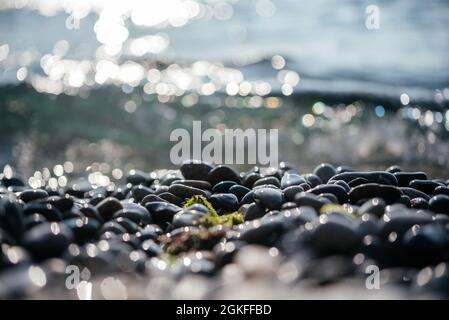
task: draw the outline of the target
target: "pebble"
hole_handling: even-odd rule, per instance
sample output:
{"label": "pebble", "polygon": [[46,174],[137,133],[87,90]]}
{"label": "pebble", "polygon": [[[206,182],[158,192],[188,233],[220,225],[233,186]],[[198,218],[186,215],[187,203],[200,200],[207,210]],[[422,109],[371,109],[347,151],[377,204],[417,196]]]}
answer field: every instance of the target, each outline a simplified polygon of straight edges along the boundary
{"label": "pebble", "polygon": [[337,174],[335,167],[330,164],[326,163],[322,163],[324,164],[321,164],[314,169],[313,174],[314,174],[320,178],[323,183],[327,183],[331,178]]}
{"label": "pebble", "polygon": [[117,199],[112,197],[108,197],[100,202],[97,206],[95,206],[96,209],[103,220],[106,221],[110,220],[115,213],[123,208],[122,204]]}
{"label": "pebble", "polygon": [[273,185],[279,188],[281,186],[278,178],[270,176],[271,177],[265,177],[258,180],[253,184],[253,188],[257,186],[272,185]]}
{"label": "pebble", "polygon": [[361,200],[366,199],[376,198],[381,198],[390,204],[395,202],[399,200],[402,194],[401,190],[395,186],[389,185],[383,185],[375,183],[368,183],[352,188],[348,195],[350,202],[354,204]]}
{"label": "pebble", "polygon": [[446,214],[449,215],[449,195],[440,194],[433,197],[429,200],[429,204],[430,208],[433,212]]}
{"label": "pebble", "polygon": [[409,186],[411,181],[416,180],[428,180],[427,175],[423,172],[392,172],[396,178],[398,182],[398,186],[401,187],[407,187]]}
{"label": "pebble", "polygon": [[21,192],[18,197],[21,200],[25,202],[29,202],[40,199],[44,199],[48,197],[49,196],[47,192],[45,190],[39,189],[28,189]]}
{"label": "pebble", "polygon": [[281,191],[273,188],[262,188],[255,191],[254,192],[254,200],[258,203],[271,210],[279,210],[281,207],[284,201],[284,199],[283,195]]}
{"label": "pebble", "polygon": [[241,185],[235,185],[230,188],[229,187],[229,192],[235,195],[239,201],[241,201],[245,195],[251,191],[250,189],[245,187]]}
{"label": "pebble", "polygon": [[281,187],[283,190],[289,187],[293,186],[297,186],[301,184],[306,182],[305,179],[298,174],[286,174],[282,177],[281,182]]}
{"label": "pebble", "polygon": [[237,197],[233,194],[229,193],[218,193],[211,196],[210,196],[209,200],[213,207],[220,211],[220,212],[227,213],[233,212],[238,210],[239,206],[239,201]]}
{"label": "pebble", "polygon": [[340,204],[346,203],[348,199],[348,195],[347,192],[344,187],[334,184],[324,184],[317,186],[307,191],[308,193],[312,193],[318,195],[326,193],[329,193],[334,195]]}
{"label": "pebble", "polygon": [[212,187],[210,183],[206,181],[198,180],[178,180],[177,179],[176,184],[179,184],[196,188],[206,190],[210,190]]}
{"label": "pebble", "polygon": [[189,186],[178,184],[173,184],[169,187],[168,192],[169,192],[176,196],[181,198],[186,199],[190,198],[196,195],[200,195],[206,197],[208,197],[209,193],[201,189]]}
{"label": "pebble", "polygon": [[182,174],[185,179],[194,180],[198,180],[207,181],[209,173],[214,167],[211,164],[197,160],[187,160],[181,165],[180,170]]}
{"label": "pebble", "polygon": [[444,186],[443,185],[437,182],[430,180],[412,180],[409,185],[410,187],[425,193],[429,195],[433,194],[435,189],[440,186]]}
{"label": "pebble", "polygon": [[73,233],[69,227],[63,224],[55,222],[49,223],[42,223],[33,227],[25,233],[22,242],[24,247],[29,251],[33,258],[40,261],[46,259],[54,257],[59,257],[67,248],[74,238]]}
{"label": "pebble", "polygon": [[384,200],[380,198],[372,198],[364,203],[358,210],[361,215],[368,213],[372,214],[378,217],[380,217],[384,214],[386,206],[386,204]]}
{"label": "pebble", "polygon": [[366,179],[369,183],[373,183],[389,185],[397,186],[398,182],[395,176],[389,172],[379,171],[373,171],[371,172],[346,172],[340,173],[332,177],[331,180],[342,180],[348,183],[349,182],[357,178],[361,178]]}
{"label": "pebble", "polygon": [[239,184],[241,180],[239,174],[233,169],[232,168],[225,165],[220,165],[210,170],[210,171],[206,180],[208,181],[214,186],[218,183],[222,181],[233,181]]}

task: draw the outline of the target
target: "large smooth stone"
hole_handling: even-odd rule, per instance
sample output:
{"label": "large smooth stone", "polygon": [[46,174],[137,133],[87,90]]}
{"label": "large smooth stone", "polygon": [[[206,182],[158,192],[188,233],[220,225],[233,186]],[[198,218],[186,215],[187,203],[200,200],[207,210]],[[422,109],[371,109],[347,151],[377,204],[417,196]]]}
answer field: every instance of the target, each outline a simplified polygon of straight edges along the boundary
{"label": "large smooth stone", "polygon": [[74,238],[72,230],[64,224],[54,222],[50,223],[43,223],[34,227],[24,234],[23,241],[22,240],[23,245],[31,254],[36,260],[43,260],[48,258],[59,257],[67,248]]}
{"label": "large smooth stone", "polygon": [[180,168],[180,170],[182,174],[185,179],[197,180],[201,180],[206,181],[208,177],[209,172],[214,168],[211,164],[197,160],[186,160],[188,161],[184,161]]}
{"label": "large smooth stone", "polygon": [[346,172],[338,174],[332,177],[331,180],[342,180],[348,183],[349,182],[357,178],[361,178],[365,179],[370,183],[375,183],[380,184],[397,186],[398,184],[396,177],[392,174],[388,172],[380,171],[374,171],[370,172]]}
{"label": "large smooth stone", "polygon": [[279,190],[271,188],[262,188],[254,191],[254,200],[258,203],[271,210],[279,210],[284,202],[284,198],[282,192]]}

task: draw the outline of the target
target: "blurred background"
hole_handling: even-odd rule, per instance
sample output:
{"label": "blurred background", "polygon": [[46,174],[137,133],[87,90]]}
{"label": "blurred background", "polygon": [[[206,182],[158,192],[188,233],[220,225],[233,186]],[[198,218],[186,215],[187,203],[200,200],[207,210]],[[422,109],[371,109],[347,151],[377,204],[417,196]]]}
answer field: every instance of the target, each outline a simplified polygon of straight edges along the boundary
{"label": "blurred background", "polygon": [[[347,164],[357,168],[384,168],[397,163],[405,168],[425,170],[447,179],[449,172],[449,3],[445,1],[329,0],[125,0],[0,0],[0,171],[7,175],[13,167],[24,175],[31,176],[29,183],[41,185],[53,177],[52,183],[66,186],[65,176],[85,171],[118,179],[128,170],[135,167],[148,170],[173,167],[168,154],[174,144],[168,140],[174,128],[191,128],[193,120],[203,120],[203,128],[279,128],[279,159],[294,163],[304,172],[319,163]],[[380,15],[380,29],[370,30],[365,25],[368,5],[378,6]],[[101,185],[111,182],[106,178],[98,180]]]}

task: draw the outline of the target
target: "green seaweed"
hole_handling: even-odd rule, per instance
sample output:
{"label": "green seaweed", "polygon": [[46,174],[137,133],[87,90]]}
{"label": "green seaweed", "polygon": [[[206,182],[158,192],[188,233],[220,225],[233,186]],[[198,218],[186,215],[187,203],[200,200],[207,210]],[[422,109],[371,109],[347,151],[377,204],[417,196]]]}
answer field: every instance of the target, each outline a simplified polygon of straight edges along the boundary
{"label": "green seaweed", "polygon": [[196,195],[187,200],[182,208],[186,208],[194,204],[203,204],[208,210],[210,212],[199,220],[199,225],[206,227],[212,227],[218,225],[223,225],[229,227],[239,224],[243,223],[244,219],[243,214],[237,211],[231,213],[227,213],[222,215],[219,215],[212,205],[205,197],[200,195]]}
{"label": "green seaweed", "polygon": [[212,204],[203,196],[199,195],[196,195],[187,200],[183,206],[183,208],[186,208],[192,205],[197,204],[201,204],[205,206],[208,210],[210,215],[217,216],[219,216],[218,215],[217,211],[213,208]]}
{"label": "green seaweed", "polygon": [[354,212],[348,208],[344,206],[335,204],[326,204],[320,208],[320,215],[324,215],[334,213],[340,213],[348,216],[352,218],[356,218],[356,216]]}
{"label": "green seaweed", "polygon": [[244,222],[244,218],[242,214],[240,212],[236,211],[234,212],[222,215],[216,215],[209,214],[205,216],[200,219],[199,224],[204,226],[207,227],[212,227],[218,225],[222,225],[226,226],[231,227],[235,225],[241,224]]}

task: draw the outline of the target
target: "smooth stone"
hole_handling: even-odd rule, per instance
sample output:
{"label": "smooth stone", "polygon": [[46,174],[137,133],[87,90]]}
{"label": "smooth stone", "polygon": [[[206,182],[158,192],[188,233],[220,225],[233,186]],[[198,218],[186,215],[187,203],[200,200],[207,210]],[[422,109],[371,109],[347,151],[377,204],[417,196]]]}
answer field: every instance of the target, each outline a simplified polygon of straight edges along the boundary
{"label": "smooth stone", "polygon": [[173,220],[171,225],[171,229],[174,229],[183,227],[194,226],[198,225],[199,220],[204,217],[207,213],[201,211],[189,209],[185,209],[181,211],[174,215]]}
{"label": "smooth stone", "polygon": [[22,204],[17,201],[13,197],[9,198],[0,199],[0,228],[8,231],[10,235],[16,239],[20,239],[25,231],[24,213],[23,211]]}
{"label": "smooth stone", "polygon": [[162,202],[166,201],[159,196],[154,194],[150,194],[146,196],[140,202],[140,204],[143,206],[147,205],[146,204],[146,203],[155,202]]}
{"label": "smooth stone", "polygon": [[282,205],[281,210],[281,211],[286,210],[297,208],[297,204],[294,202],[286,202]]}
{"label": "smooth stone", "polygon": [[284,223],[279,220],[265,220],[257,219],[245,223],[245,224],[240,226],[239,233],[240,231],[239,240],[244,241],[251,244],[258,244],[271,246],[276,242],[285,231],[284,227]]}
{"label": "smooth stone", "polygon": [[167,201],[178,206],[182,206],[182,205],[185,201],[184,199],[173,194],[169,192],[165,192],[158,195],[162,200],[160,201]]}
{"label": "smooth stone", "polygon": [[144,225],[151,224],[152,222],[151,216],[147,209],[145,207],[138,204],[132,203],[128,203],[130,204],[124,204],[124,208],[116,212],[113,216],[114,219],[122,217],[128,219],[132,221],[138,225]]}
{"label": "smooth stone", "polygon": [[181,208],[173,204],[165,202],[152,202],[145,205],[146,208],[149,212],[154,222],[160,226],[165,226],[165,224],[172,221],[174,215],[178,212],[182,210]]}
{"label": "smooth stone", "polygon": [[338,181],[334,181],[333,183],[342,187],[347,191],[345,192],[349,192],[351,188],[345,181],[341,180],[336,180]]}
{"label": "smooth stone", "polygon": [[221,268],[229,263],[233,262],[235,256],[238,251],[246,245],[246,243],[238,240],[233,241],[219,242],[213,249],[215,257],[216,267]]}
{"label": "smooth stone", "polygon": [[60,210],[62,212],[70,210],[73,207],[74,203],[73,199],[71,196],[67,195],[63,197],[59,196],[51,196],[45,199],[42,199],[37,201],[38,203],[49,204],[54,206]]}
{"label": "smooth stone", "polygon": [[148,257],[156,257],[163,254],[163,249],[151,239],[149,239],[142,242],[141,247],[141,249],[145,252]]}
{"label": "smooth stone", "polygon": [[279,188],[281,186],[278,178],[270,176],[268,177],[264,177],[258,180],[253,184],[253,188],[257,186],[272,185],[273,185]]}
{"label": "smooth stone", "polygon": [[178,180],[177,179],[176,184],[180,184],[192,187],[199,188],[197,189],[211,190],[212,187],[210,183],[206,181],[198,180]]}
{"label": "smooth stone", "polygon": [[161,194],[169,191],[169,186],[167,185],[159,185],[157,186],[156,187],[155,194],[158,195],[160,195]]}
{"label": "smooth stone", "polygon": [[131,184],[134,185],[138,185],[142,184],[145,185],[149,185],[155,180],[151,178],[149,174],[140,170],[132,169],[132,171],[131,169],[126,177],[126,182]]}
{"label": "smooth stone", "polygon": [[411,207],[411,199],[406,195],[401,195],[400,200],[399,198],[398,203],[404,204],[407,207]]}
{"label": "smooth stone", "polygon": [[251,191],[251,190],[241,185],[235,185],[230,188],[229,189],[229,193],[231,193],[235,195],[238,199],[240,201],[242,200],[245,195]]}
{"label": "smooth stone", "polygon": [[358,211],[360,215],[362,215],[368,213],[372,214],[378,217],[380,217],[384,214],[387,203],[386,205],[385,201],[381,198],[372,198],[364,203],[359,209]]}
{"label": "smooth stone", "polygon": [[130,188],[118,188],[112,192],[113,193],[108,196],[110,196],[117,199],[117,200],[121,201],[125,199],[130,190]]}
{"label": "smooth stone", "polygon": [[284,216],[288,222],[288,224],[298,227],[310,222],[310,223],[314,221],[318,216],[316,210],[311,207],[305,206],[301,207],[297,207],[281,211],[281,216]]}
{"label": "smooth stone", "polygon": [[341,186],[334,184],[324,184],[317,186],[307,191],[307,192],[312,193],[318,195],[325,193],[329,193],[335,195],[335,196],[340,204],[346,203],[348,199],[347,191]]}
{"label": "smooth stone", "polygon": [[328,199],[331,203],[335,204],[339,204],[338,198],[333,194],[331,193],[323,193],[319,194],[320,199],[321,198],[324,198]]}
{"label": "smooth stone", "polygon": [[113,221],[119,224],[125,228],[127,233],[132,234],[134,234],[138,232],[141,228],[134,222],[130,219],[123,217],[118,217],[111,221]]}
{"label": "smooth stone", "polygon": [[395,202],[399,200],[402,194],[401,190],[395,186],[389,185],[383,185],[375,183],[367,183],[369,184],[364,184],[351,189],[348,195],[349,199],[351,203],[356,203],[360,200],[365,199],[377,198],[381,198],[390,204]]}
{"label": "smooth stone", "polygon": [[254,202],[254,191],[252,190],[246,194],[242,199],[240,202],[240,206],[241,206],[245,204],[249,204],[253,202]]}
{"label": "smooth stone", "polygon": [[168,191],[176,196],[181,197],[179,198],[187,199],[192,197],[196,195],[200,195],[206,197],[208,197],[209,193],[201,189],[196,188],[179,184],[173,184],[169,187]]}
{"label": "smooth stone", "polygon": [[135,234],[138,239],[142,242],[149,239],[156,240],[159,236],[163,234],[163,231],[158,225],[152,224],[146,226]]}
{"label": "smooth stone", "polygon": [[401,187],[408,187],[411,181],[414,180],[428,180],[427,175],[423,172],[392,172],[396,178],[398,182],[398,186]]}
{"label": "smooth stone", "polygon": [[284,189],[283,190],[284,195],[287,201],[292,202],[294,202],[294,198],[296,194],[303,192],[304,192],[304,189],[300,186],[291,186]]}
{"label": "smooth stone", "polygon": [[115,221],[111,220],[112,221],[108,221],[102,225],[99,231],[100,234],[104,234],[108,232],[118,235],[120,235],[126,233],[127,233],[127,231],[125,227]]}
{"label": "smooth stone", "polygon": [[115,213],[123,208],[122,204],[117,199],[112,197],[108,197],[102,201],[96,206],[94,207],[97,209],[100,216],[104,221],[106,221],[110,220]]}
{"label": "smooth stone", "polygon": [[100,227],[100,223],[96,220],[85,217],[83,218],[75,218],[64,220],[64,224],[68,226],[72,231],[74,235],[74,241],[79,244],[83,244],[96,238],[96,236]]}
{"label": "smooth stone", "polygon": [[331,202],[329,199],[325,198],[321,198],[318,196],[312,193],[306,193],[302,192],[304,193],[296,194],[294,201],[298,206],[299,207],[306,206],[311,207],[318,211],[326,204],[330,204]]}
{"label": "smooth stone", "polygon": [[218,183],[212,188],[212,192],[215,193],[227,193],[232,186],[237,185],[237,183],[233,181],[223,181]]}
{"label": "smooth stone", "polygon": [[89,199],[88,203],[93,206],[95,206],[97,205],[106,198],[105,195],[99,194],[97,194],[95,195]]}
{"label": "smooth stone", "polygon": [[23,246],[29,251],[33,258],[40,261],[48,258],[59,257],[67,248],[74,238],[72,230],[64,224],[53,222],[51,223],[42,223],[35,226],[25,233],[22,242]]}
{"label": "smooth stone", "polygon": [[380,231],[378,220],[379,215],[371,213],[366,213],[361,216],[361,217],[362,218],[357,221],[358,222],[357,233],[361,236],[359,237],[363,238],[367,235],[378,235]]}
{"label": "smooth stone", "polygon": [[441,194],[434,196],[429,201],[430,208],[433,212],[437,213],[448,214],[449,216],[449,196]]}
{"label": "smooth stone", "polygon": [[175,174],[169,173],[170,174],[166,174],[161,180],[160,185],[165,186],[170,186],[170,185],[175,183],[175,182],[183,180],[179,176]]}
{"label": "smooth stone", "polygon": [[330,164],[326,163],[323,163],[314,168],[313,174],[314,174],[320,178],[323,183],[327,183],[331,178],[337,174],[336,171],[335,167]]}
{"label": "smooth stone", "polygon": [[403,242],[404,248],[409,258],[410,265],[424,267],[422,266],[433,265],[446,260],[449,258],[449,234],[446,228],[439,224],[433,223],[418,227],[414,227],[407,231],[408,232],[404,235]]}
{"label": "smooth stone", "polygon": [[321,184],[323,184],[323,182],[319,177],[314,174],[307,174],[303,176],[303,177],[309,185],[313,188]]}
{"label": "smooth stone", "polygon": [[395,174],[393,173],[402,172],[402,170],[400,166],[398,165],[393,165],[391,166],[385,170],[385,171]]}
{"label": "smooth stone", "polygon": [[201,204],[197,203],[185,208],[185,210],[193,210],[205,213],[205,214],[209,213],[209,211],[207,207]]}
{"label": "smooth stone", "polygon": [[261,175],[257,172],[253,172],[246,174],[242,179],[242,185],[243,185],[248,188],[252,188],[255,182],[261,178]]}
{"label": "smooth stone", "polygon": [[344,219],[338,217],[334,214],[326,215],[324,219],[320,219],[320,221],[311,234],[311,242],[312,246],[317,253],[321,255],[346,254],[351,254],[356,250],[359,242],[359,236],[356,231],[354,226],[349,223]]}
{"label": "smooth stone", "polygon": [[94,219],[102,223],[104,222],[104,220],[100,215],[97,209],[91,205],[85,204],[78,210],[86,217]]}
{"label": "smooth stone", "polygon": [[201,180],[206,181],[208,177],[209,172],[214,168],[211,164],[197,160],[188,160],[183,162],[180,168],[180,170],[182,174],[185,179],[194,180]]}
{"label": "smooth stone", "polygon": [[257,219],[263,217],[265,214],[265,208],[261,204],[254,202],[250,204],[249,204],[246,210],[244,218],[245,218],[245,221],[249,221]]}
{"label": "smooth stone", "polygon": [[412,227],[415,225],[424,225],[432,222],[432,216],[425,212],[421,212],[411,209],[396,207],[390,209],[387,207],[388,214],[386,212],[380,221],[380,229],[381,235],[383,239],[388,239],[393,232],[394,239],[402,239],[403,235]]}
{"label": "smooth stone", "polygon": [[338,166],[336,169],[337,174],[348,172],[353,172],[355,171],[352,167],[343,165],[342,166]]}
{"label": "smooth stone", "polygon": [[233,181],[239,184],[241,180],[239,174],[233,169],[227,166],[223,165],[219,165],[211,170],[208,175],[208,179],[207,180],[214,186],[218,183],[222,181]]}
{"label": "smooth stone", "polygon": [[284,198],[282,192],[278,190],[271,188],[262,188],[254,191],[254,200],[258,203],[271,210],[279,210],[284,202]]}
{"label": "smooth stone", "polygon": [[55,207],[49,204],[42,204],[36,203],[32,202],[34,203],[29,203],[25,205],[24,210],[24,215],[27,216],[36,213],[42,214],[49,221],[58,222],[56,221],[61,221],[63,217],[62,213]]}
{"label": "smooth stone", "polygon": [[3,186],[7,188],[10,187],[21,187],[25,186],[25,184],[23,180],[18,176],[14,176],[10,177],[2,176],[1,181],[0,181]]}
{"label": "smooth stone", "polygon": [[443,186],[439,186],[437,187],[436,187],[434,191],[434,195],[442,194],[447,195],[449,196],[449,187]]}
{"label": "smooth stone", "polygon": [[28,230],[37,225],[48,221],[43,215],[36,213],[34,214],[29,215],[25,217],[24,218],[24,223],[27,230]]}
{"label": "smooth stone", "polygon": [[392,174],[388,172],[380,171],[372,171],[370,172],[346,172],[340,173],[332,177],[330,181],[337,180],[342,180],[348,183],[349,182],[357,178],[362,178],[368,180],[368,182],[373,183],[388,185],[397,186],[398,184],[396,177]]}
{"label": "smooth stone", "polygon": [[139,202],[143,200],[147,195],[154,194],[154,190],[148,187],[141,185],[136,185],[138,186],[134,186],[131,190],[130,193],[133,199],[137,202]]}
{"label": "smooth stone", "polygon": [[226,213],[237,211],[239,207],[239,201],[237,197],[233,194],[229,193],[221,193],[212,195],[209,199],[208,199],[211,203],[213,207],[221,212]]}
{"label": "smooth stone", "polygon": [[426,199],[422,198],[415,198],[410,200],[411,208],[418,209],[425,209],[425,210],[430,208],[429,202]]}
{"label": "smooth stone", "polygon": [[284,174],[284,175],[281,180],[281,189],[285,189],[291,186],[297,186],[301,184],[306,182],[305,179],[298,174]]}
{"label": "smooth stone", "polygon": [[369,180],[365,179],[366,178],[362,178],[358,177],[360,178],[355,178],[355,179],[350,181],[347,183],[350,188],[353,188],[360,185],[369,183]]}
{"label": "smooth stone", "polygon": [[408,196],[411,199],[418,198],[422,198],[428,201],[430,200],[430,196],[425,193],[420,191],[413,188],[407,187],[401,187],[399,188],[403,194]]}
{"label": "smooth stone", "polygon": [[18,198],[26,203],[32,201],[46,198],[49,196],[47,192],[45,190],[39,189],[28,189],[23,191],[19,194]]}
{"label": "smooth stone", "polygon": [[409,187],[410,187],[425,193],[429,195],[433,194],[435,189],[440,186],[444,186],[443,185],[434,181],[430,180],[412,180],[409,185]]}

